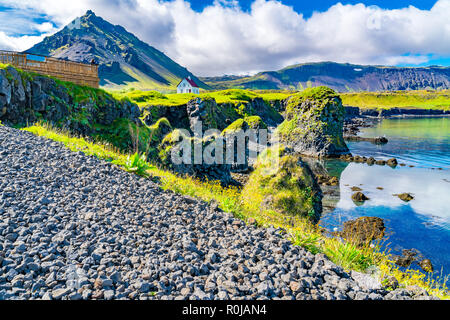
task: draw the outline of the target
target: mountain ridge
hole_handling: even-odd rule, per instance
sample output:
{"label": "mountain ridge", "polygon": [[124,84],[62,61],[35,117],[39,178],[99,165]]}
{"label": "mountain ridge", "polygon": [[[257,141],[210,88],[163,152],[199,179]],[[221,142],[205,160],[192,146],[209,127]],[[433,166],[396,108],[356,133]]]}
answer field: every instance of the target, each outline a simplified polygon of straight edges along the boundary
{"label": "mountain ridge", "polygon": [[421,67],[402,67],[375,65],[362,65],[325,61],[292,65],[276,71],[268,71],[260,72],[253,76],[235,76],[231,75],[216,77],[201,77],[202,81],[216,89],[238,88],[247,89],[302,89],[309,86],[319,86],[324,85],[340,92],[357,91],[379,91],[402,90],[431,89],[450,89],[450,67],[435,66]]}
{"label": "mountain ridge", "polygon": [[89,63],[94,59],[99,65],[100,86],[115,89],[130,87],[144,89],[173,90],[182,79],[189,76],[195,80],[201,88],[209,88],[193,74],[160,51],[141,40],[121,26],[112,24],[97,15],[89,9],[84,16],[78,18],[58,32],[48,37],[24,52],[74,61]]}

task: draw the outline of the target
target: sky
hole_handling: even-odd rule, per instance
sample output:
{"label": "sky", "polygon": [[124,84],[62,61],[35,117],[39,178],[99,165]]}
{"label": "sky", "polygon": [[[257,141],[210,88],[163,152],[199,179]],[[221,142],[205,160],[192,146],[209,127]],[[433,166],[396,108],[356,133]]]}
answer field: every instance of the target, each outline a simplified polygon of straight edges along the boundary
{"label": "sky", "polygon": [[369,0],[343,1],[319,0],[311,1],[277,0],[169,0],[79,0],[75,1],[45,0],[0,0],[0,49],[22,51],[27,49],[59,30],[89,9],[112,23],[121,25],[144,41],[165,53],[177,62],[199,76],[215,76],[227,74],[253,74],[260,71],[275,70],[297,63],[332,61],[347,63],[407,66],[450,65],[450,0]]}

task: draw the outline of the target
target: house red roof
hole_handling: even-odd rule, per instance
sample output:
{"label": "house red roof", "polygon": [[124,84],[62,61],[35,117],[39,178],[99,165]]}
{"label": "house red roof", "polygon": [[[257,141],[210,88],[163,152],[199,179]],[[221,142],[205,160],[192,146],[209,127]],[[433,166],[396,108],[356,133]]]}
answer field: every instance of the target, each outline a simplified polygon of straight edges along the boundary
{"label": "house red roof", "polygon": [[193,87],[197,87],[198,89],[198,85],[195,82],[195,81],[190,78],[186,78],[182,80],[181,80],[179,84],[178,83],[177,88],[182,81],[183,83],[183,80],[185,80]]}

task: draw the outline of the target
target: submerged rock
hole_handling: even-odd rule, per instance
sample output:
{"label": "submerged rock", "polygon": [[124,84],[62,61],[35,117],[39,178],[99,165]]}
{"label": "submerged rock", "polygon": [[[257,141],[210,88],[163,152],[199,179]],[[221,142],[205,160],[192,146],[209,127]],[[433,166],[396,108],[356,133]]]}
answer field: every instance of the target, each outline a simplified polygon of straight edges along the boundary
{"label": "submerged rock", "polygon": [[320,185],[334,186],[338,186],[339,184],[339,180],[337,177],[325,175],[317,175],[317,178]]}
{"label": "submerged rock", "polygon": [[418,254],[417,250],[413,249],[404,249],[402,252],[402,256],[395,256],[393,257],[394,261],[394,263],[402,267],[409,267],[416,259],[417,254]]}
{"label": "submerged rock", "polygon": [[310,156],[319,157],[337,157],[344,154],[349,154],[349,150],[343,138],[343,126],[345,110],[339,96],[336,92],[329,88],[323,86],[314,88],[307,89],[300,93],[291,97],[288,102],[285,113],[285,121],[277,127],[277,132],[282,143],[291,148],[298,153]]}
{"label": "submerged rock", "polygon": [[374,240],[383,238],[385,234],[385,228],[383,219],[376,217],[361,217],[357,219],[344,222],[343,226],[343,230],[339,234],[341,237],[358,245],[364,245],[369,243]]}

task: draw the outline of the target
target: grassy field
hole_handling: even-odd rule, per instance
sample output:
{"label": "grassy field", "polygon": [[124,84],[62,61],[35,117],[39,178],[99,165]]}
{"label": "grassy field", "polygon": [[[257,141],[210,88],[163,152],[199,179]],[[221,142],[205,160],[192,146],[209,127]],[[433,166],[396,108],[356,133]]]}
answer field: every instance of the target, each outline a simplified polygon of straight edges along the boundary
{"label": "grassy field", "polygon": [[[127,99],[141,106],[153,105],[176,106],[184,105],[190,100],[197,97],[211,97],[215,99],[217,103],[232,103],[237,104],[241,102],[245,102],[255,98],[261,98],[266,101],[283,100],[296,93],[295,91],[272,90],[255,90],[230,89],[226,90],[205,92],[199,95],[189,94],[163,94],[156,91],[142,91],[138,90],[118,91],[112,91],[113,96],[118,99]],[[435,91],[429,90],[418,90],[414,91],[371,92],[347,93],[339,93],[344,105],[358,107],[366,109],[387,109],[396,107],[403,108],[450,110],[450,90]]]}
{"label": "grassy field", "polygon": [[[394,276],[402,286],[417,285],[426,289],[429,293],[448,300],[448,292],[442,281],[432,279],[430,274],[426,274],[413,270],[402,271],[392,261],[388,252],[381,252],[378,245],[366,246],[361,248],[349,242],[345,242],[338,238],[329,236],[321,228],[302,218],[271,213],[258,209],[253,209],[243,205],[240,189],[234,187],[224,188],[218,183],[198,180],[187,176],[180,176],[161,169],[154,165],[146,162],[137,154],[131,155],[123,154],[110,145],[99,142],[90,142],[82,138],[72,137],[68,133],[54,129],[46,125],[41,124],[23,129],[34,134],[61,142],[72,151],[78,151],[113,163],[127,171],[158,178],[161,188],[167,190],[171,190],[177,193],[194,197],[209,202],[215,201],[222,210],[233,213],[236,217],[248,222],[254,220],[259,226],[266,227],[271,225],[283,228],[290,236],[293,243],[301,246],[314,253],[323,252],[334,262],[347,270],[365,271],[372,266],[376,266],[380,272],[380,278],[385,275]],[[145,174],[141,174],[144,169]]]}
{"label": "grassy field", "polygon": [[429,90],[417,90],[415,91],[403,91],[381,92],[344,93],[340,94],[344,105],[370,109],[387,109],[395,107],[406,108],[429,109],[446,110],[450,110],[450,90],[443,90],[439,91]]}
{"label": "grassy field", "polygon": [[173,93],[169,94],[165,94],[155,91],[142,91],[138,90],[116,91],[111,91],[113,96],[118,99],[122,99],[127,98],[140,106],[154,105],[173,106],[178,106],[186,104],[188,101],[197,97],[201,98],[208,97],[214,98],[217,103],[232,103],[237,104],[243,102],[247,102],[252,99],[261,98],[267,101],[278,100],[282,100],[292,95],[292,92],[286,91],[255,91],[236,89],[228,89],[230,90],[214,91],[201,93],[200,95],[190,94],[179,94]]}

